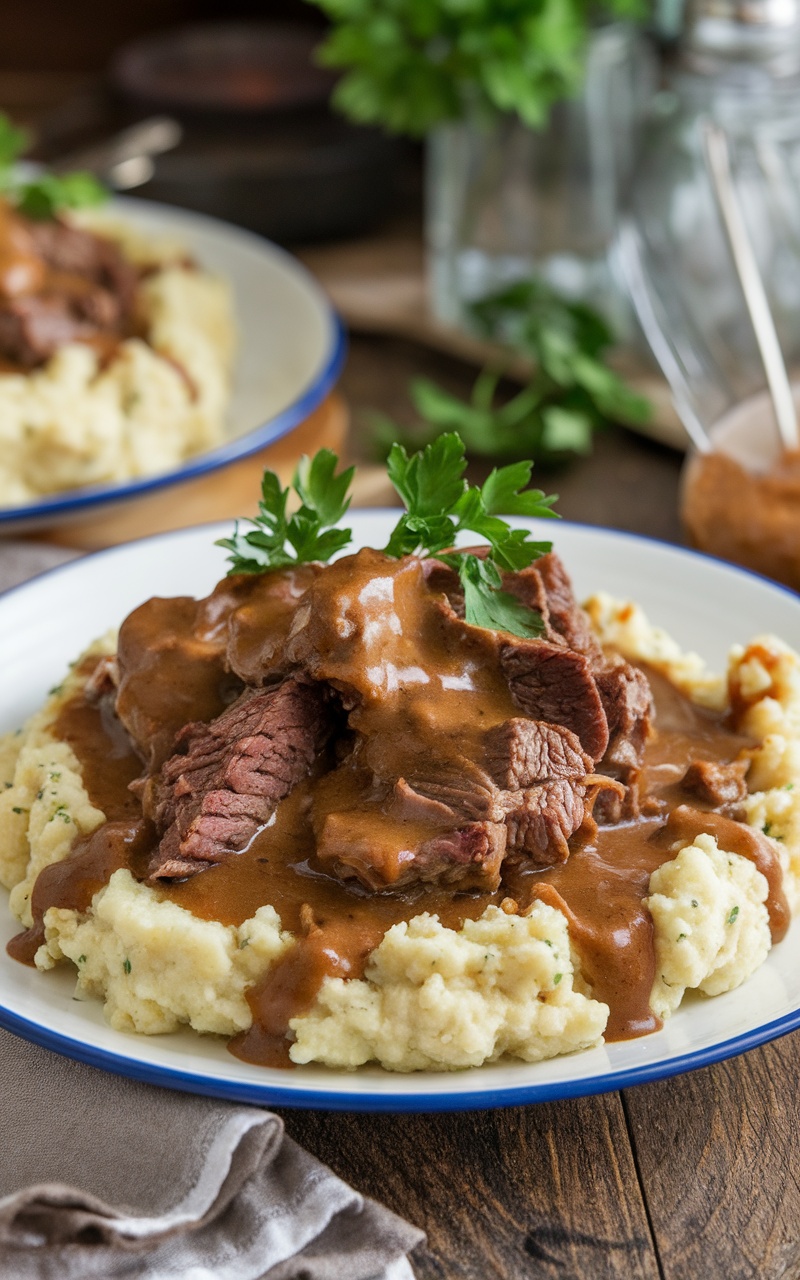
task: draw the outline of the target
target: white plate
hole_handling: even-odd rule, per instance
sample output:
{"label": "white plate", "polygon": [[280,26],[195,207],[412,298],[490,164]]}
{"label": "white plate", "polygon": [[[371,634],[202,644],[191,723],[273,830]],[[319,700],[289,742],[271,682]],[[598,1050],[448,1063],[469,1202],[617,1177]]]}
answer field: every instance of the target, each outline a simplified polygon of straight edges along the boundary
{"label": "white plate", "polygon": [[[115,1032],[105,1024],[98,1004],[73,1000],[74,984],[68,970],[39,974],[0,954],[0,1025],[73,1058],[169,1087],[264,1104],[359,1110],[427,1110],[483,1107],[589,1094],[662,1077],[728,1057],[800,1026],[800,928],[796,922],[762,967],[740,990],[711,999],[692,999],[655,1035],[537,1064],[509,1062],[461,1072],[399,1075],[362,1067],[356,1074],[309,1067],[286,1072],[251,1066],[230,1056],[223,1042],[186,1032],[151,1039]],[[115,548],[55,570],[0,597],[0,732],[16,727],[42,702],[49,687],[61,680],[67,664],[95,637],[120,622],[128,611],[150,595],[206,594],[225,570],[224,553],[212,544],[228,527],[217,525],[178,532]],[[684,647],[696,649],[721,668],[730,644],[770,629],[795,646],[800,646],[800,601],[794,595],[745,572],[689,552],[617,532],[551,522],[537,527],[540,536],[552,537],[573,577],[579,597],[599,588],[639,601],[655,622],[669,629]],[[351,515],[356,543],[383,545],[397,514],[359,511]],[[2,948],[17,928],[0,903]]]}
{"label": "white plate", "polygon": [[335,385],[347,349],[342,325],[314,277],[291,255],[260,236],[209,217],[144,200],[121,198],[109,203],[108,214],[126,221],[144,234],[180,240],[203,267],[228,279],[232,287],[238,342],[231,403],[227,414],[225,442],[170,471],[130,481],[71,490],[13,508],[0,507],[0,535],[16,534],[98,510],[212,470],[265,447],[304,421]]}

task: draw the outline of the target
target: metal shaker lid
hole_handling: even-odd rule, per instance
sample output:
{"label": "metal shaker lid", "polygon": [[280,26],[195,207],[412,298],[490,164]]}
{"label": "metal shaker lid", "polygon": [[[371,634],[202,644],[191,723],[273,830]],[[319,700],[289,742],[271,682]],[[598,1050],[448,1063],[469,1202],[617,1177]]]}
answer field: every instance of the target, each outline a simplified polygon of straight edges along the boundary
{"label": "metal shaker lid", "polygon": [[749,63],[759,67],[773,76],[793,75],[800,71],[800,0],[688,0],[682,45],[682,60],[685,65],[698,72],[712,73],[731,63]]}

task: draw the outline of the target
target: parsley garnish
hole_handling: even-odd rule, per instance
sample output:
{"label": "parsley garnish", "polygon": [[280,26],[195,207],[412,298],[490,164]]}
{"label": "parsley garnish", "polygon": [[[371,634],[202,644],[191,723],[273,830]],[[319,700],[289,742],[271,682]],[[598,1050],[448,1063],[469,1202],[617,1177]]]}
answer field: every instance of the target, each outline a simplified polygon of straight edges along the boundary
{"label": "parsley garnish", "polygon": [[104,202],[109,195],[106,189],[91,173],[75,172],[60,176],[45,172],[25,180],[18,171],[17,162],[30,142],[26,130],[15,128],[6,114],[0,112],[0,192],[26,216],[36,220],[52,218],[61,210],[95,206]]}
{"label": "parsley garnish", "polygon": [[371,423],[381,450],[397,439],[418,448],[445,431],[458,431],[470,456],[502,458],[524,457],[557,462],[570,454],[589,455],[595,430],[616,422],[645,422],[651,410],[646,399],[632,391],[607,363],[607,356],[614,343],[614,335],[602,317],[587,306],[561,296],[541,279],[519,281],[470,305],[464,326],[508,350],[508,357],[522,355],[531,365],[527,383],[509,398],[502,393],[502,360],[479,373],[468,401],[457,397],[428,379],[413,379],[408,390],[419,420],[409,429],[401,428],[384,415],[372,414]]}
{"label": "parsley garnish", "polygon": [[[519,571],[551,549],[551,543],[532,540],[529,530],[511,527],[498,513],[554,518],[552,507],[556,497],[528,487],[533,464],[524,461],[494,470],[482,486],[469,485],[465,478],[466,462],[464,445],[457,434],[445,434],[411,457],[400,444],[393,445],[387,466],[390,479],[406,506],[383,551],[394,559],[407,555],[430,556],[441,560],[458,573],[465,596],[465,619],[470,625],[507,631],[525,638],[542,634],[542,617],[502,588],[502,571]],[[290,490],[281,488],[280,479],[271,471],[264,472],[259,514],[244,533],[237,522],[233,536],[216,543],[230,552],[231,573],[258,574],[305,562],[326,561],[349,544],[352,530],[335,527],[351,505],[348,491],[355,469],[351,467],[337,475],[338,457],[325,448],[310,459],[302,457],[291,485],[302,504],[290,517],[286,511]],[[488,544],[485,556],[455,548],[459,534],[474,533]]]}
{"label": "parsley garnish", "polygon": [[321,449],[311,460],[304,455],[300,460],[291,485],[301,502],[300,509],[288,517],[286,510],[290,490],[281,488],[279,477],[272,471],[264,471],[259,514],[251,523],[254,527],[243,533],[237,521],[233,537],[219,540],[217,544],[230,551],[231,573],[257,574],[303,562],[326,561],[349,544],[352,530],[335,528],[350,506],[348,491],[355,469],[351,467],[335,476],[338,458],[331,450]]}
{"label": "parsley garnish", "polygon": [[74,172],[62,176],[46,173],[29,181],[16,183],[11,191],[14,202],[22,213],[31,219],[40,220],[52,218],[61,210],[93,207],[104,203],[108,197],[107,189],[89,172]]}
{"label": "parsley garnish", "polygon": [[739,913],[739,909],[738,905],[732,908],[729,915],[726,920],[727,925],[732,925],[737,918]]}
{"label": "parsley garnish", "polygon": [[[469,485],[464,478],[466,463],[464,445],[458,434],[443,434],[421,451],[409,456],[400,444],[393,445],[387,464],[389,477],[408,509],[394,528],[384,552],[392,557],[413,554],[433,556],[457,571],[465,594],[465,620],[474,626],[505,630],[521,637],[539,636],[544,628],[541,616],[502,588],[501,570],[518,571],[551,549],[551,543],[532,541],[528,529],[515,529],[497,515],[498,511],[526,516],[555,517],[551,508],[557,496],[546,496],[541,490],[527,489],[533,464],[526,461],[493,470],[482,487]],[[453,548],[459,534],[468,531],[485,539],[489,545],[485,558]]]}
{"label": "parsley garnish", "polygon": [[597,17],[634,16],[643,10],[639,0],[606,0],[597,7],[575,0],[546,4],[521,0],[312,0],[332,22],[318,56],[322,63],[345,70],[334,91],[333,104],[358,123],[381,124],[391,131],[421,136],[440,124],[469,115],[484,121],[502,113],[516,113],[530,128],[541,128],[554,101],[573,95],[580,84],[589,32]]}

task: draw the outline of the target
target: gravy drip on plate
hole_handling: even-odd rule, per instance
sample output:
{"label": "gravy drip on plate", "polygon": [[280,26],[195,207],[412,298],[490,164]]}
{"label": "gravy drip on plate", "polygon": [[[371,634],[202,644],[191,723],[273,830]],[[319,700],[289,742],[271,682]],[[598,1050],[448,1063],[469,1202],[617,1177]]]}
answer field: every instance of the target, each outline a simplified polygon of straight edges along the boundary
{"label": "gravy drip on plate", "polygon": [[[433,613],[416,605],[399,570],[391,593],[363,554],[364,586],[374,580],[371,608],[394,611],[394,640],[370,651],[370,626],[362,627],[365,649],[357,668],[340,661],[339,644],[348,637],[344,576],[328,617],[320,607],[307,637],[320,658],[309,674],[337,688],[354,726],[371,728],[363,771],[357,753],[346,769],[334,746],[276,808],[244,850],[185,880],[159,884],[153,891],[205,919],[237,926],[271,903],[296,940],[248,994],[254,1025],[229,1044],[236,1056],[260,1064],[289,1066],[289,1021],[310,1009],[325,976],[361,977],[370,954],[391,926],[427,911],[455,930],[493,904],[524,914],[537,899],[562,908],[592,992],[612,1009],[606,1039],[631,1039],[659,1027],[648,1005],[655,972],[653,925],[645,904],[651,872],[674,856],[674,842],[689,843],[700,831],[715,835],[723,848],[750,858],[767,877],[773,940],[781,938],[789,922],[778,860],[769,840],[698,798],[681,783],[689,765],[698,760],[724,765],[740,758],[751,745],[724,717],[695,705],[655,670],[646,670],[654,696],[656,731],[647,744],[638,783],[640,816],[608,827],[585,821],[570,841],[570,857],[545,869],[516,858],[502,863],[500,884],[492,889],[423,880],[393,886],[392,867],[402,867],[404,852],[437,828],[437,819],[405,819],[396,796],[365,780],[413,772],[434,749],[438,760],[475,747],[479,730],[520,713],[487,657],[497,638],[468,627],[462,648],[442,648]],[[55,732],[69,742],[82,765],[87,791],[109,820],[90,837],[77,840],[70,858],[40,873],[33,894],[34,927],[9,943],[10,955],[30,963],[43,938],[42,918],[51,905],[87,911],[92,897],[120,866],[141,879],[158,837],[128,786],[141,773],[143,746],[134,752],[106,700],[79,695],[63,710]],[[225,701],[218,623],[227,608],[247,605],[232,633],[239,652],[237,664],[258,668],[258,597],[263,592],[267,612],[278,575],[249,584],[222,584],[200,615],[185,599],[173,602],[176,629],[199,626],[197,665],[186,677],[196,681],[205,715],[209,699]],[[344,843],[377,837],[385,843],[386,887],[374,892],[358,878],[342,878],[315,855],[320,827],[329,813],[345,814]],[[266,653],[303,648],[303,619],[290,616],[316,571],[288,586],[291,608],[281,606]],[[171,681],[180,681],[180,662],[170,661],[165,668]],[[165,624],[171,602],[158,601],[158,620]],[[144,613],[136,623],[146,644],[148,631]],[[156,718],[158,701],[152,687],[147,694]],[[336,584],[336,564],[326,571]]]}

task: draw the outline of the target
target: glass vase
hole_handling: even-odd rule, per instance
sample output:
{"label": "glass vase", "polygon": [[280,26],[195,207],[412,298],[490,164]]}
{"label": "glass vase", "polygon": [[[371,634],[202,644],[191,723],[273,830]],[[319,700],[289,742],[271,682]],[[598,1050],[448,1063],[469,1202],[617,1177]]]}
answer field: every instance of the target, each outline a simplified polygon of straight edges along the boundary
{"label": "glass vase", "polygon": [[428,142],[426,181],[426,231],[430,301],[436,317],[447,324],[469,327],[469,304],[514,280],[538,276],[569,297],[596,305],[616,330],[626,329],[627,303],[615,284],[607,261],[624,186],[634,163],[639,127],[655,85],[655,60],[647,42],[633,26],[617,22],[594,31],[589,41],[583,86],[576,97],[555,105],[547,125],[538,131],[525,126],[516,116],[502,116],[491,122],[473,118],[435,130]]}

